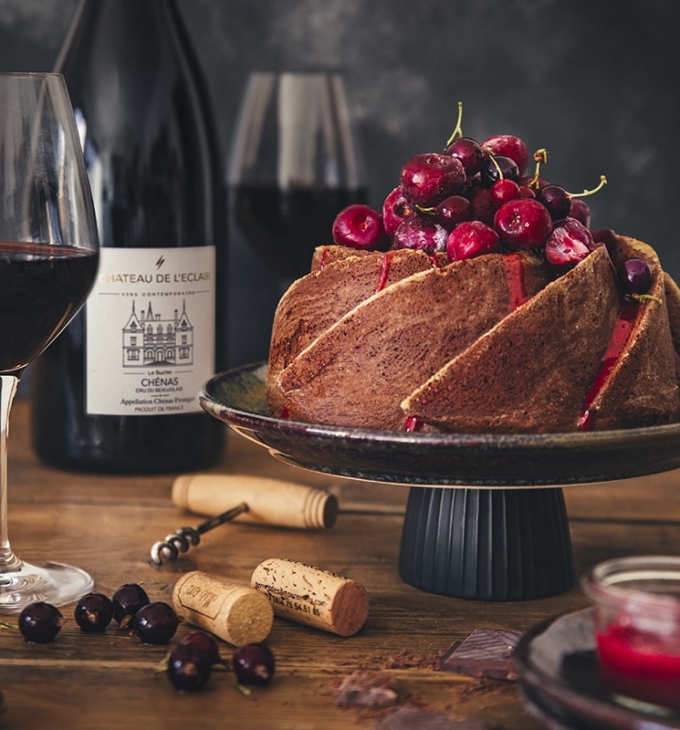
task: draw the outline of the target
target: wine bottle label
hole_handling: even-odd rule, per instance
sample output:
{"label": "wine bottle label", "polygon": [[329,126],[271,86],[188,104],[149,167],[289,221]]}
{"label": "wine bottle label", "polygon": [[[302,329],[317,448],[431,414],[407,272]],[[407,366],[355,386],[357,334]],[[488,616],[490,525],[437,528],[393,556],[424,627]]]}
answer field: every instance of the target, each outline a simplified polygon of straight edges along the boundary
{"label": "wine bottle label", "polygon": [[214,374],[215,338],[215,246],[175,248],[101,248],[98,277],[86,304],[86,410],[89,415],[170,415],[202,411],[197,396],[204,383]]}

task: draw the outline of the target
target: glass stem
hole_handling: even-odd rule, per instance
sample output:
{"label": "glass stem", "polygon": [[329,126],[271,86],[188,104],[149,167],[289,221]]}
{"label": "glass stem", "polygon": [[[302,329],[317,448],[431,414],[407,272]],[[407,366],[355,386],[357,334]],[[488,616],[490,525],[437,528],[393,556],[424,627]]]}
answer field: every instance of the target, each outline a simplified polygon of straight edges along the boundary
{"label": "glass stem", "polygon": [[16,392],[19,380],[15,375],[0,375],[0,574],[18,571],[21,567],[21,561],[13,553],[10,546],[8,534],[8,492],[7,469],[7,444],[9,425],[9,416]]}

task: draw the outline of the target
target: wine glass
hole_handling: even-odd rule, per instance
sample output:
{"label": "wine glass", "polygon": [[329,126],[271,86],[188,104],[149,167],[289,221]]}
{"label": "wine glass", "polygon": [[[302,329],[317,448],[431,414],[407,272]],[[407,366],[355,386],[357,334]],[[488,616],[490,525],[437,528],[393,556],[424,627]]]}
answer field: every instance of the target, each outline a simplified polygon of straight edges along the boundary
{"label": "wine glass", "polygon": [[331,243],[332,222],[340,210],[351,203],[364,202],[367,196],[366,182],[350,115],[343,77],[337,72],[293,73],[253,72],[249,76],[237,121],[228,168],[231,214],[236,225],[275,274],[281,293],[294,279],[309,272],[314,247]]}
{"label": "wine glass", "polygon": [[98,236],[89,185],[73,111],[63,77],[57,74],[27,74],[1,73],[0,78],[0,343],[0,598],[0,611],[19,611],[31,602],[42,600],[59,606],[75,600],[92,587],[93,581],[87,573],[75,567],[49,561],[33,564],[21,561],[12,551],[8,537],[7,500],[7,441],[9,414],[20,377],[28,365],[57,337],[83,304],[96,276],[98,257]]}

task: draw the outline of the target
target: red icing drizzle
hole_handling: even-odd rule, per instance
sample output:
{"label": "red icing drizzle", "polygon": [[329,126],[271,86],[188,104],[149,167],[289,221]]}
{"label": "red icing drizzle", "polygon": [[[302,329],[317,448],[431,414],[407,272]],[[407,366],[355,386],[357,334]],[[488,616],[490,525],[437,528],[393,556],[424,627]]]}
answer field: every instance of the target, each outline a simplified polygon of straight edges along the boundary
{"label": "red icing drizzle", "polygon": [[505,266],[508,285],[510,308],[512,312],[527,301],[524,278],[524,272],[520,255],[515,253],[503,255],[503,259]]}
{"label": "red icing drizzle", "polygon": [[329,246],[324,246],[322,250],[321,255],[319,261],[319,270],[323,269],[326,264],[329,253]]}
{"label": "red icing drizzle", "polygon": [[403,430],[407,432],[415,432],[421,429],[421,423],[419,419],[415,416],[409,415],[405,420]]}
{"label": "red icing drizzle", "polygon": [[578,428],[585,431],[591,428],[593,420],[593,414],[590,409],[593,403],[606,384],[610,374],[618,361],[629,339],[635,325],[640,307],[636,302],[627,301],[623,304],[620,311],[613,329],[609,342],[598,371],[585,400],[583,412],[579,418],[577,424]]}
{"label": "red icing drizzle", "polygon": [[395,251],[387,251],[383,256],[379,279],[377,286],[376,291],[377,292],[381,291],[386,285],[388,278],[391,266],[392,259]]}

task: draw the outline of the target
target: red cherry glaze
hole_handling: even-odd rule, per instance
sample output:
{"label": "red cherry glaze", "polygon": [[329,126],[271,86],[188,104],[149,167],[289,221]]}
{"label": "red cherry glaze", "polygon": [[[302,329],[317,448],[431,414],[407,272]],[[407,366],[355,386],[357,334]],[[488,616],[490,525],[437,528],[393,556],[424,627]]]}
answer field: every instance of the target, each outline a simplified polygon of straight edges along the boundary
{"label": "red cherry glaze", "polygon": [[318,264],[319,270],[322,270],[325,266],[327,264],[330,253],[330,247],[325,245],[322,249],[321,254],[319,258]]}
{"label": "red cherry glaze", "polygon": [[407,432],[416,432],[420,430],[422,424],[419,419],[415,416],[410,415],[406,417],[403,430]]}
{"label": "red cherry glaze", "polygon": [[641,308],[636,301],[628,301],[623,303],[611,335],[609,342],[598,371],[585,400],[583,411],[577,422],[577,426],[581,430],[586,431],[592,428],[594,417],[591,408],[593,403],[605,386],[612,371],[616,365],[625,347],[636,324]]}
{"label": "red cherry glaze", "polygon": [[510,312],[513,311],[526,302],[528,299],[526,292],[524,277],[524,270],[521,257],[516,253],[510,253],[503,256],[503,260],[506,270],[506,274],[508,286]]}
{"label": "red cherry glaze", "polygon": [[386,285],[389,276],[392,260],[394,255],[394,251],[388,251],[383,256],[376,292],[382,291]]}

